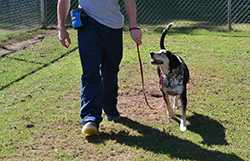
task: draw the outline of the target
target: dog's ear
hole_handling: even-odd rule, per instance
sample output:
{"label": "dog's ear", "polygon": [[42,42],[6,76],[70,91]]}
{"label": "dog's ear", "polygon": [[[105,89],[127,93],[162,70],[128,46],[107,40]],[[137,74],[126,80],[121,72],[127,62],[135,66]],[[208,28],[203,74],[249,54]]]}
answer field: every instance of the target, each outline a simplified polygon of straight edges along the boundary
{"label": "dog's ear", "polygon": [[166,54],[169,55],[173,54],[168,50],[166,50]]}
{"label": "dog's ear", "polygon": [[172,55],[172,53],[168,50],[166,50],[165,54],[168,56]]}

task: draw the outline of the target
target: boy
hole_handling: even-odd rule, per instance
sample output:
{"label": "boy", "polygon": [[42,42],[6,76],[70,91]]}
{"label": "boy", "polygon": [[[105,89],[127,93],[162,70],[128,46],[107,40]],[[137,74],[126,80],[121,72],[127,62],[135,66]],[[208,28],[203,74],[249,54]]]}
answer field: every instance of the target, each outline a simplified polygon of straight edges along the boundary
{"label": "boy", "polygon": [[[80,122],[82,126],[82,133],[86,136],[90,136],[98,134],[98,129],[99,125],[102,120],[101,113],[102,115],[102,108],[110,121],[119,119],[120,114],[117,109],[118,83],[117,77],[118,75],[119,67],[122,57],[123,44],[122,39],[122,29],[124,22],[124,18],[120,11],[119,0],[79,0],[79,7],[83,9],[89,17],[86,25],[82,29],[78,29],[78,41],[79,51],[83,73],[81,78],[80,99]],[[68,32],[65,27],[65,20],[68,14],[70,6],[70,0],[58,0],[57,10],[58,24],[58,36],[59,40],[64,47],[68,48],[71,43]],[[129,20],[130,33],[132,38],[136,44],[140,45],[142,35],[137,23],[136,16],[136,5],[135,0],[124,0],[125,5]]]}

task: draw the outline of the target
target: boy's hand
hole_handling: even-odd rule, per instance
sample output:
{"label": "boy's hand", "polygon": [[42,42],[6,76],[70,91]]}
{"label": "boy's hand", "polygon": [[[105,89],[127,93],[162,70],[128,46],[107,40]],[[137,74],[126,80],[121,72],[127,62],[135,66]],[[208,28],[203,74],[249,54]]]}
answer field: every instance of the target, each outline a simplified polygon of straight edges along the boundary
{"label": "boy's hand", "polygon": [[58,29],[58,38],[60,42],[64,47],[68,48],[70,46],[71,42],[69,35],[69,34],[65,28],[61,28],[63,29]]}
{"label": "boy's hand", "polygon": [[142,33],[140,29],[132,29],[134,30],[130,30],[130,34],[132,38],[135,42],[137,45],[141,45],[142,43]]}

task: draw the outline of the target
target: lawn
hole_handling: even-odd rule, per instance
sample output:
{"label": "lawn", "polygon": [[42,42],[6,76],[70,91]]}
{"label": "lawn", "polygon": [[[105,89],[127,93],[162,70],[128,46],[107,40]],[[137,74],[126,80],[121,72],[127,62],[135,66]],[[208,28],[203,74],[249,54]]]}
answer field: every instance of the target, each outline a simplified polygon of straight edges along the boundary
{"label": "lawn", "polygon": [[[36,44],[31,47],[0,59],[0,160],[47,160],[66,160],[122,160],[134,160],[138,161],[151,160],[167,161],[180,160],[215,161],[238,161],[249,160],[250,156],[250,130],[249,126],[250,118],[250,71],[250,45],[250,32],[219,32],[202,29],[174,29],[167,37],[167,47],[171,50],[180,54],[185,60],[191,70],[191,78],[188,95],[189,102],[188,119],[191,124],[186,132],[180,132],[177,122],[167,123],[164,109],[154,110],[148,109],[144,102],[141,86],[139,69],[135,45],[130,39],[128,31],[124,33],[124,58],[121,65],[119,77],[119,110],[124,117],[121,123],[108,122],[105,118],[100,127],[100,136],[91,142],[87,142],[80,132],[79,117],[79,82],[81,71],[78,53],[76,47],[75,31],[70,31],[73,42],[72,47],[66,51],[58,44],[56,36],[48,36],[40,43]],[[154,67],[150,63],[149,52],[159,49],[160,32],[155,31],[144,28],[143,43],[141,49],[145,70],[146,89],[150,103],[155,106],[159,106],[162,100],[151,95],[153,93],[159,93],[157,75]]]}

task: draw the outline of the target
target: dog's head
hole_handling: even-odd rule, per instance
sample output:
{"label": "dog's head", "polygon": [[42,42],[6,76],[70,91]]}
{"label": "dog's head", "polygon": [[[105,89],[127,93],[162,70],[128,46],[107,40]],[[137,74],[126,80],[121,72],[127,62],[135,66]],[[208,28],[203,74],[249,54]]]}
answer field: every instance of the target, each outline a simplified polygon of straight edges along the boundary
{"label": "dog's head", "polygon": [[155,65],[164,66],[169,66],[169,54],[171,54],[171,53],[164,49],[161,50],[157,52],[152,52],[150,53],[151,57],[151,64]]}
{"label": "dog's head", "polygon": [[181,60],[179,60],[179,58],[174,54],[167,50],[163,49],[157,52],[152,52],[150,53],[151,57],[151,64],[156,65],[158,65],[163,73],[167,73],[171,70],[176,68],[181,64]]}

